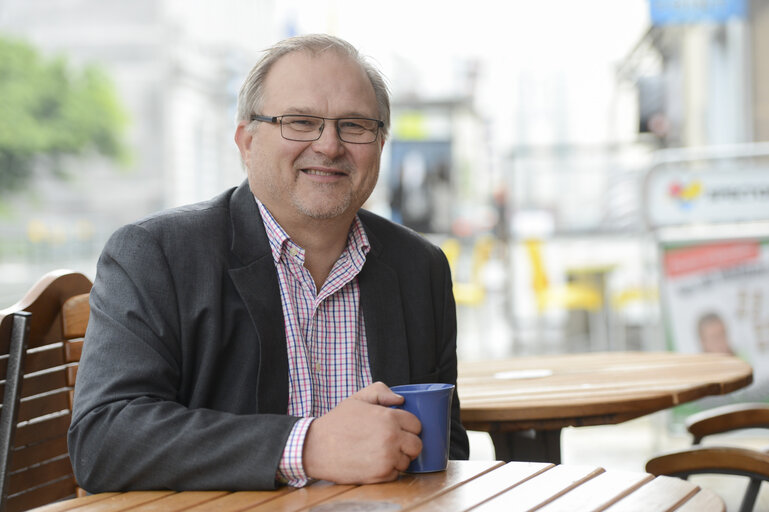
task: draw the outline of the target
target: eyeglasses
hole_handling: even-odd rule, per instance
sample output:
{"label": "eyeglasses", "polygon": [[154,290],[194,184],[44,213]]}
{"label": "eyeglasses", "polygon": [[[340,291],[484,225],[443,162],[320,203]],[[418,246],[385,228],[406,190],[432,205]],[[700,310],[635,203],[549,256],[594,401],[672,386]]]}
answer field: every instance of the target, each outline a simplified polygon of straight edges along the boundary
{"label": "eyeglasses", "polygon": [[384,126],[384,122],[379,120],[359,117],[335,118],[328,118],[306,115],[297,115],[267,116],[252,114],[250,120],[266,122],[274,124],[280,124],[282,137],[287,140],[305,142],[318,140],[321,136],[325,126],[325,121],[336,121],[336,130],[339,137],[343,142],[355,144],[366,144],[374,142],[377,138],[379,130]]}

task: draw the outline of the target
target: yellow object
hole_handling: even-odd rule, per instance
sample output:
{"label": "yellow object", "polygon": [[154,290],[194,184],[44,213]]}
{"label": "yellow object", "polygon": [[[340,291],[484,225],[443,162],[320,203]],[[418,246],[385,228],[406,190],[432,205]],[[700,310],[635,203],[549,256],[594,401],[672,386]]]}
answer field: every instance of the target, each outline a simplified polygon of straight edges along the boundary
{"label": "yellow object", "polygon": [[482,271],[490,257],[494,242],[492,236],[480,236],[474,244],[471,259],[470,281],[465,282],[457,281],[458,264],[461,251],[461,244],[456,238],[448,238],[442,243],[441,247],[448,260],[454,281],[453,290],[456,304],[476,306],[482,303],[485,298],[485,289],[482,282]]}
{"label": "yellow object", "polygon": [[546,272],[541,250],[542,242],[537,239],[528,239],[524,241],[530,261],[532,272],[532,287],[536,298],[537,308],[540,313],[552,307],[566,309],[597,311],[601,309],[603,305],[602,292],[594,287],[583,283],[565,283],[556,287],[551,286]]}
{"label": "yellow object", "polygon": [[618,310],[623,309],[632,303],[640,302],[641,303],[655,303],[658,299],[658,291],[656,287],[633,286],[635,287],[629,287],[619,292],[612,297],[612,306]]}

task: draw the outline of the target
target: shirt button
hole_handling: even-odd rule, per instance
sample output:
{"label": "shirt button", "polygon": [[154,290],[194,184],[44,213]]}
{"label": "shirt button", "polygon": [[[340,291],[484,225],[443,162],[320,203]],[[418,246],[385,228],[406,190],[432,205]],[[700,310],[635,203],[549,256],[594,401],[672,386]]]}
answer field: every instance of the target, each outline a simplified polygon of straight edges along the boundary
{"label": "shirt button", "polygon": [[314,369],[316,373],[320,373],[321,371],[321,367],[320,363],[316,362],[314,366]]}

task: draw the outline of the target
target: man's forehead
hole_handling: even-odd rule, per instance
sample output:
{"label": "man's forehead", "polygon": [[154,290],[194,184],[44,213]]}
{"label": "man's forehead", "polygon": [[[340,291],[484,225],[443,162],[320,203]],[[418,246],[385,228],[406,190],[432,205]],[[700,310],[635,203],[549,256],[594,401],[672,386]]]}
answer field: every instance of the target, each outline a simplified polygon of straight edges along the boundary
{"label": "man's forehead", "polygon": [[333,48],[318,52],[299,50],[284,55],[273,64],[267,74],[264,85],[264,104],[278,103],[281,108],[294,107],[305,113],[313,114],[314,103],[319,98],[333,97],[337,98],[344,97],[347,103],[344,115],[357,114],[367,116],[374,115],[377,111],[376,95],[372,84],[366,72],[359,62],[350,56]]}

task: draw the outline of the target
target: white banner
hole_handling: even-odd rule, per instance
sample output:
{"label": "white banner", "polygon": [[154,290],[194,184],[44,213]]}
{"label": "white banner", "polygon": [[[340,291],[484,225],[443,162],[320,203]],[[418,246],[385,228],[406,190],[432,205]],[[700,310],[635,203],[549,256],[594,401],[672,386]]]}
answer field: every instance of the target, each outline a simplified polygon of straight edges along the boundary
{"label": "white banner", "polygon": [[692,171],[690,166],[679,168],[673,165],[656,168],[649,175],[646,187],[646,213],[648,225],[655,227],[701,223],[715,223],[769,220],[769,167],[747,167],[743,165],[732,168],[713,168],[713,164],[708,164],[709,168],[705,170]]}
{"label": "white banner", "polygon": [[[663,284],[666,323],[672,349],[683,352],[696,352],[705,351],[730,352],[746,360],[753,366],[755,383],[751,389],[767,391],[769,385],[769,238],[707,242],[668,243],[662,246]],[[754,399],[763,399],[757,395]],[[769,400],[769,395],[762,398]]]}

